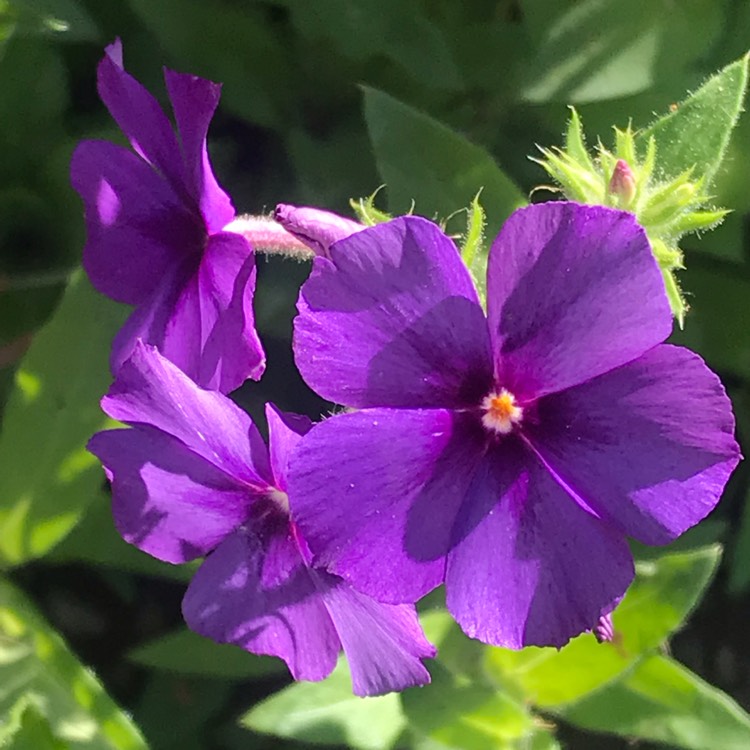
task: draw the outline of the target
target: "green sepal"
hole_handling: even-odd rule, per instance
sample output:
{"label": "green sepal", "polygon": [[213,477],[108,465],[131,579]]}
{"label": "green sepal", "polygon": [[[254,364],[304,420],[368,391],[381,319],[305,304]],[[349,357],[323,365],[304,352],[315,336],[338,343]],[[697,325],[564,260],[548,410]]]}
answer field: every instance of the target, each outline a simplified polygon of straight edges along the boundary
{"label": "green sepal", "polygon": [[384,185],[380,185],[372,194],[365,198],[354,199],[350,199],[350,205],[360,222],[366,226],[372,226],[389,221],[394,217],[388,213],[383,211],[376,207],[374,201],[379,192],[383,189]]}
{"label": "green sepal", "polygon": [[661,268],[665,284],[665,288],[672,312],[680,328],[684,328],[684,322],[685,316],[689,308],[682,294],[672,270]]}
{"label": "green sepal", "polygon": [[479,200],[481,189],[476,195],[467,209],[467,221],[466,230],[461,243],[460,250],[462,259],[471,272],[481,300],[484,301],[486,286],[486,269],[488,253],[488,249],[485,244],[484,232],[486,224],[486,216]]}

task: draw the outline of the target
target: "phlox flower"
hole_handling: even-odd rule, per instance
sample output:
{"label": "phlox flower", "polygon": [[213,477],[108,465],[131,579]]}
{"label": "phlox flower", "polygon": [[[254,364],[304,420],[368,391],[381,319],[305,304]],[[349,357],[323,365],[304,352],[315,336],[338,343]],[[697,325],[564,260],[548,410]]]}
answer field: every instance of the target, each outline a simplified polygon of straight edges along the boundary
{"label": "phlox flower", "polygon": [[373,695],[429,682],[429,674],[420,659],[434,656],[435,650],[424,638],[413,606],[382,604],[355,590],[342,579],[312,565],[307,545],[289,512],[286,477],[287,463],[310,424],[307,418],[281,413],[269,405],[267,412],[270,436],[268,449],[249,416],[222,394],[201,389],[154,349],[138,342],[102,403],[105,413],[133,427],[99,432],[87,446],[101,460],[112,483],[114,522],[126,541],[159,559],[176,564],[205,556],[183,599],[183,614],[190,629],[217,641],[234,644],[254,653],[282,657],[295,679],[321,680],[332,671],[342,646],[350,664],[355,694]]}
{"label": "phlox flower", "polygon": [[219,100],[221,86],[199,77],[164,69],[165,82],[176,120],[176,131],[154,97],[123,69],[120,40],[109,46],[98,68],[98,91],[107,108],[130,142],[132,150],[106,141],[84,140],[75,150],[71,164],[71,182],[85,203],[87,238],[82,262],[95,288],[111,298],[136,307],[114,342],[111,360],[113,372],[128,358],[138,338],[155,346],[202,386],[229,392],[248,379],[261,377],[266,361],[254,327],[253,302],[256,272],[252,245],[238,234],[221,230],[236,216],[230,200],[214,178],[205,146],[208,127]]}
{"label": "phlox flower", "polygon": [[405,216],[365,230],[331,245],[327,258],[316,258],[311,276],[301,289],[294,338],[296,361],[305,380],[320,396],[354,410],[324,420],[307,434],[289,468],[291,510],[317,561],[381,602],[414,602],[444,581],[448,608],[468,635],[500,646],[563,645],[571,636],[596,628],[622,597],[635,572],[626,536],[654,545],[666,544],[710,513],[739,458],[730,403],[717,377],[691,351],[664,344],[672,321],[663,281],[644,233],[630,214],[606,208],[558,202],[527,207],[512,215],[492,245],[488,262],[486,315],[455,245],[433,222]]}

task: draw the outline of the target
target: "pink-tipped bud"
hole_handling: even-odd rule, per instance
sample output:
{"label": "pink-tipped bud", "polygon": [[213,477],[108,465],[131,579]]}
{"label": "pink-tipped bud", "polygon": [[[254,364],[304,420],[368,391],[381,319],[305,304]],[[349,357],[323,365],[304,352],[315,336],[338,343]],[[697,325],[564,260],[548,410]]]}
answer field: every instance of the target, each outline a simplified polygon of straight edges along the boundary
{"label": "pink-tipped bud", "polygon": [[600,617],[596,626],[592,632],[599,643],[608,642],[612,642],[615,637],[615,632],[611,614],[607,614]]}
{"label": "pink-tipped bud", "polygon": [[310,248],[317,255],[327,257],[330,246],[338,240],[343,239],[365,228],[357,222],[334,213],[310,207],[298,207],[286,204],[278,204],[274,212],[274,218],[283,228]]}
{"label": "pink-tipped bud", "polygon": [[631,206],[635,198],[637,186],[635,176],[632,170],[626,161],[621,159],[616,162],[609,184],[608,189],[610,195],[616,198],[617,205],[621,208],[627,208]]}

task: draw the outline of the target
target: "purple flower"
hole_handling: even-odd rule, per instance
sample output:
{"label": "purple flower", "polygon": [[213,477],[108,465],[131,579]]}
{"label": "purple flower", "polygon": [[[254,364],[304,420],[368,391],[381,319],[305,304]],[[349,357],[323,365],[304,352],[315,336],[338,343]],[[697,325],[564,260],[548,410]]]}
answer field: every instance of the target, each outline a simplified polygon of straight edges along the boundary
{"label": "purple flower", "polygon": [[220,97],[220,85],[197,77],[165,70],[166,87],[174,110],[177,133],[153,96],[123,69],[120,40],[109,46],[98,68],[98,90],[103,101],[130,142],[132,150],[104,141],[84,141],[75,149],[71,165],[71,182],[84,201],[88,236],[83,259],[87,273],[99,292],[136,308],[115,340],[111,360],[113,372],[129,357],[138,338],[152,344],[202,386],[229,392],[249,377],[257,379],[264,373],[265,357],[255,330],[252,306],[256,274],[253,248],[241,235],[221,230],[236,216],[230,200],[213,176],[206,148],[206,132]]}
{"label": "purple flower", "polygon": [[133,427],[100,432],[91,439],[88,449],[101,459],[112,483],[114,519],[119,532],[129,542],[157,558],[174,564],[207,556],[189,586],[183,601],[184,618],[191,629],[220,642],[232,643],[254,653],[275,655],[283,659],[296,679],[319,680],[331,673],[342,645],[349,660],[355,694],[373,695],[429,682],[429,675],[419,659],[434,656],[436,650],[425,640],[413,606],[381,604],[354,590],[339,577],[311,566],[309,550],[289,514],[286,477],[288,459],[311,424],[306,418],[267,409],[270,437],[268,450],[250,418],[224,395],[201,389],[154,349],[138,342],[130,359],[124,363],[102,405],[107,414]]}
{"label": "purple flower", "polygon": [[329,259],[319,257],[301,292],[295,331],[295,356],[303,377],[324,398],[360,410],[331,417],[310,430],[289,468],[292,509],[317,561],[382,602],[413,602],[445,581],[448,608],[469,636],[514,649],[533,644],[562,646],[571,636],[593,628],[615,606],[634,577],[626,535],[651,545],[668,543],[711,511],[739,458],[729,401],[717,378],[694,353],[662,343],[671,331],[671,315],[660,273],[644,233],[629,213],[598,207],[551,203],[521,209],[510,218],[491,248],[488,267],[486,316],[456,246],[430,221],[408,216],[374,227],[332,245]]}

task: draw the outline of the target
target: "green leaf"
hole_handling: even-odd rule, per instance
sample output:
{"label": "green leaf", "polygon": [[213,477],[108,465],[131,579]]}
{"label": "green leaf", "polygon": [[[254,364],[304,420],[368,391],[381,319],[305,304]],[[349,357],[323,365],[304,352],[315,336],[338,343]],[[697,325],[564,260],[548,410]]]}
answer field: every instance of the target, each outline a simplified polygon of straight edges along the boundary
{"label": "green leaf", "polygon": [[59,146],[61,134],[66,129],[61,120],[68,102],[67,72],[61,56],[54,46],[40,39],[24,37],[16,34],[7,42],[0,64],[0,147],[3,155],[0,161],[0,183],[9,186],[15,182],[28,183],[32,177],[38,178],[39,164],[45,164],[51,152]]}
{"label": "green leaf", "polygon": [[685,667],[665,656],[653,655],[645,659],[623,678],[568,708],[562,714],[566,720],[586,729],[651,740],[690,750],[744,750],[750,746],[750,717],[727,695],[702,680]]}
{"label": "green leaf", "polygon": [[739,311],[745,310],[750,296],[750,279],[746,266],[732,263],[718,265],[693,255],[689,266],[680,277],[684,289],[688,291],[687,298],[689,305],[685,330],[674,332],[671,341],[695,350],[701,354],[712,368],[721,372],[730,372],[745,378],[750,377],[750,328]]}
{"label": "green leaf", "polygon": [[581,635],[562,649],[532,647],[519,651],[496,648],[488,649],[486,665],[489,675],[500,685],[510,685],[535,705],[549,708],[573,701],[611,681],[638,660],[643,654],[656,648],[683,623],[714,573],[720,557],[720,547],[716,546],[666,555],[656,560],[640,562],[637,566],[637,578],[614,613],[613,619],[617,637],[613,642],[599,644],[591,634]]}
{"label": "green leaf", "polygon": [[[138,730],[110,699],[94,676],[78,662],[61,639],[47,624],[21,592],[4,579],[0,577],[0,716],[7,716],[24,697],[38,709],[48,723],[55,738],[66,742],[71,747],[85,747],[89,750],[143,750],[146,745]],[[27,731],[44,731],[32,713]]]}
{"label": "green leaf", "polygon": [[444,608],[436,608],[420,613],[420,620],[425,636],[438,650],[440,664],[456,676],[462,676],[474,680],[479,679],[483,673],[483,664],[486,647],[479,640],[471,639],[465,635],[456,622]]}
{"label": "green leaf", "polygon": [[708,185],[719,168],[728,145],[731,133],[740,115],[747,83],[748,55],[729,65],[709,79],[702,87],[677,106],[675,110],[657,120],[637,135],[637,144],[644,153],[649,139],[653,136],[656,142],[656,157],[660,177],[673,178],[690,169],[694,169],[691,179],[696,180],[705,177]]}
{"label": "green leaf", "polygon": [[225,680],[236,679],[241,680],[283,674],[287,670],[281,660],[270,657],[256,656],[234,646],[216,643],[185,628],[175,631],[136,648],[128,654],[128,658],[138,663],[155,669],[199,676],[220,678]]}
{"label": "green leaf", "polygon": [[439,662],[433,662],[429,664],[432,681],[429,685],[404,691],[401,696],[406,716],[411,730],[429,742],[416,745],[421,748],[454,748],[458,750],[484,750],[489,747],[503,750],[518,747],[517,743],[527,740],[534,731],[533,718],[523,706],[506,693],[450,674]]}
{"label": "green leaf", "polygon": [[70,284],[55,315],[35,338],[16,374],[16,382],[5,411],[0,440],[0,566],[17,564],[44,554],[75,526],[88,503],[94,498],[104,478],[97,460],[84,449],[92,433],[104,426],[105,420],[98,403],[110,382],[108,356],[112,338],[123,321],[125,309],[96,293],[83,276],[79,273]]}
{"label": "green leaf", "polygon": [[8,713],[8,723],[0,726],[0,746],[9,750],[69,750],[70,745],[55,737],[50,726],[39,707],[37,696],[25,695],[17,701]]}
{"label": "green leaf", "polygon": [[405,73],[430,88],[451,89],[459,88],[461,83],[458,71],[439,28],[423,15],[419,6],[397,0],[358,0],[355,4],[348,0],[318,0],[314,3],[287,2],[294,25],[300,33],[309,39],[323,40],[334,45],[337,51],[354,60],[365,62],[373,58],[384,57],[399,64]]}
{"label": "green leaf", "polygon": [[[248,3],[238,4],[222,3],[220,8],[203,0],[129,0],[129,5],[174,60],[195,74],[222,82],[222,105],[244,119],[266,127],[276,127],[282,130],[295,116],[290,103],[294,101],[296,84],[288,48],[289,39],[282,36],[277,24],[270,23],[264,10]],[[200,31],[200,44],[196,43],[196,34]]]}
{"label": "green leaf", "polygon": [[421,215],[444,218],[469,205],[481,188],[481,201],[487,217],[487,234],[492,240],[510,213],[527,202],[522,192],[500,168],[489,153],[432,118],[380,91],[364,87],[365,116],[380,175],[387,186],[390,213],[408,213],[413,201]]}
{"label": "green leaf", "polygon": [[578,103],[620,98],[650,89],[657,82],[682,77],[683,71],[708,51],[722,28],[724,11],[720,3],[704,0],[682,3],[679,14],[668,14],[663,3],[652,0],[581,0],[575,3],[551,3],[546,0],[523,0],[524,22],[532,41],[525,69],[524,99],[532,102],[559,101]]}
{"label": "green leaf", "polygon": [[358,750],[387,750],[395,745],[406,725],[398,694],[393,694],[372,698],[358,698],[352,694],[348,667],[342,657],[333,673],[323,682],[294,684],[258,704],[241,718],[242,725],[255,731],[317,744],[330,744],[347,745]]}

